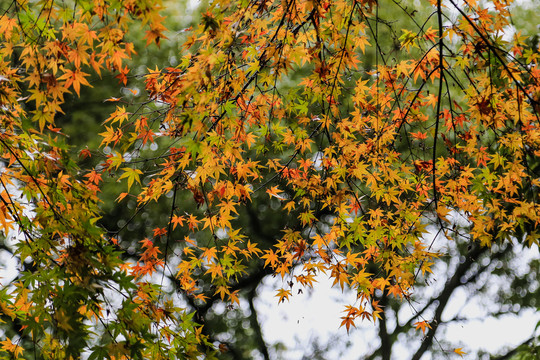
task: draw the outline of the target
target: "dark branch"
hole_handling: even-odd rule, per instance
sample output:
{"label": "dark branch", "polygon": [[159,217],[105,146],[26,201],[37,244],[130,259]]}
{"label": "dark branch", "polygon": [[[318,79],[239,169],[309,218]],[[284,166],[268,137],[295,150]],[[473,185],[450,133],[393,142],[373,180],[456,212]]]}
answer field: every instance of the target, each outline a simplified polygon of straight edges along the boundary
{"label": "dark branch", "polygon": [[260,324],[258,320],[257,312],[253,301],[256,295],[257,286],[254,286],[248,293],[247,297],[248,299],[251,314],[250,315],[250,320],[251,326],[255,333],[256,338],[259,350],[263,356],[265,360],[270,360],[270,355],[269,357],[268,349],[264,340]]}

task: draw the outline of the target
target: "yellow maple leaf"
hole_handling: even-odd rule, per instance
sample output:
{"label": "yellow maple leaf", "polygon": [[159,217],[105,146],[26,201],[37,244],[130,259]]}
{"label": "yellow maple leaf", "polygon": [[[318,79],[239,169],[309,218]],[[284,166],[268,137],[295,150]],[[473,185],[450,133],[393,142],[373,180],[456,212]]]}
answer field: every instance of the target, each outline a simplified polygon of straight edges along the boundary
{"label": "yellow maple leaf", "polygon": [[289,296],[291,295],[291,291],[282,288],[278,290],[278,294],[274,296],[279,297],[279,301],[278,303],[284,302],[285,299],[289,300]]}
{"label": "yellow maple leaf", "polygon": [[23,348],[22,347],[18,345],[13,343],[9,338],[5,338],[7,339],[3,341],[0,341],[2,351],[3,350],[12,353],[14,358],[17,359],[22,352],[23,352]]}
{"label": "yellow maple leaf", "polygon": [[464,357],[462,356],[468,353],[466,353],[461,349],[463,348],[457,348],[453,350],[455,351],[454,352],[459,355],[461,356],[459,357]]}
{"label": "yellow maple leaf", "polygon": [[55,319],[57,320],[57,326],[63,330],[67,332],[72,331],[73,327],[69,324],[70,317],[61,309],[57,311],[55,315]]}

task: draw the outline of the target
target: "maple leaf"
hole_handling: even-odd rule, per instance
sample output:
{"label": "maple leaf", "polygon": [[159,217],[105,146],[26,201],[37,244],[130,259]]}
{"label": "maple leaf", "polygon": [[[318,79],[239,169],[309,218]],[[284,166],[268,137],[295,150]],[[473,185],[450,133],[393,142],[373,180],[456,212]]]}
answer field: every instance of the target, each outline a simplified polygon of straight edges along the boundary
{"label": "maple leaf", "polygon": [[464,357],[462,356],[468,353],[466,353],[461,349],[463,348],[457,348],[453,350],[456,354],[460,355],[460,357]]}
{"label": "maple leaf", "polygon": [[418,331],[418,329],[422,330],[422,333],[425,334],[426,328],[431,329],[431,325],[426,321],[421,321],[413,324]]}
{"label": "maple leaf", "polygon": [[143,248],[153,248],[154,246],[152,242],[149,238],[146,238],[140,241],[140,244],[141,242]]}
{"label": "maple leaf", "polygon": [[161,38],[162,39],[169,39],[162,33],[167,29],[160,23],[154,22],[150,30],[146,31],[146,35],[143,37],[148,40],[146,42],[146,46],[150,45],[151,43],[155,43],[159,47]]}
{"label": "maple leaf", "polygon": [[58,327],[65,331],[72,331],[73,327],[69,324],[70,317],[61,309],[59,309],[55,314],[56,323]]}
{"label": "maple leaf", "polygon": [[238,211],[236,209],[236,203],[232,201],[229,201],[221,204],[220,212],[222,215],[223,216],[227,217],[229,216],[231,212],[237,214],[238,214]]}
{"label": "maple leaf", "polygon": [[215,247],[212,247],[204,249],[204,251],[201,256],[201,258],[206,258],[207,263],[211,263],[211,260],[217,258],[217,250]]}
{"label": "maple leaf", "polygon": [[282,192],[279,190],[277,186],[275,186],[271,188],[266,190],[270,197],[274,197],[278,199],[279,200],[286,200],[286,198],[279,194]]}
{"label": "maple leaf", "polygon": [[257,247],[257,244],[253,243],[249,240],[248,241],[245,249],[246,257],[251,258],[252,255],[256,255],[260,253],[264,253]]}
{"label": "maple leaf", "polygon": [[107,127],[106,125],[106,131],[98,134],[103,137],[103,139],[100,145],[105,145],[110,143],[113,142],[116,144],[122,137],[123,133],[121,129],[116,129],[116,130],[112,127]]}
{"label": "maple leaf", "polygon": [[354,318],[350,316],[345,316],[340,318],[344,320],[340,323],[340,327],[345,326],[347,331],[348,334],[351,326],[356,327],[354,320]]}
{"label": "maple leaf", "polygon": [[410,133],[413,138],[419,140],[425,140],[427,138],[427,134],[425,133],[419,132],[415,132],[417,133]]}
{"label": "maple leaf", "polygon": [[198,228],[198,224],[201,222],[192,214],[190,214],[188,219],[187,222],[190,230],[193,230]]}
{"label": "maple leaf", "polygon": [[117,202],[121,202],[125,197],[129,195],[129,193],[125,192],[123,193],[122,193],[118,196],[116,200]]}
{"label": "maple leaf", "polygon": [[85,73],[79,70],[75,70],[73,71],[69,69],[64,69],[64,74],[59,77],[58,80],[66,80],[65,87],[69,88],[71,85],[79,97],[80,95],[80,89],[81,85],[92,87],[86,79],[89,75],[88,73]]}
{"label": "maple leaf", "polygon": [[349,284],[349,276],[345,270],[339,265],[339,264],[332,267],[332,275],[331,275],[334,279],[332,286],[339,284],[343,292],[345,284]]}
{"label": "maple leaf", "polygon": [[279,297],[279,299],[278,303],[284,302],[286,300],[284,299],[289,300],[289,296],[291,296],[291,290],[282,288],[277,291],[276,297]]}
{"label": "maple leaf", "polygon": [[216,289],[215,294],[219,294],[220,298],[223,300],[224,300],[225,296],[230,294],[230,292],[226,286],[218,286]]}
{"label": "maple leaf", "polygon": [[5,351],[11,353],[16,360],[23,352],[23,347],[20,346],[14,343],[8,338],[5,339],[7,340],[0,341],[0,343],[2,346],[1,348]]}
{"label": "maple leaf", "polygon": [[296,205],[295,201],[288,201],[283,208],[283,210],[287,211],[290,214],[291,211],[295,209]]}
{"label": "maple leaf", "polygon": [[144,173],[142,171],[138,169],[125,167],[121,169],[125,171],[124,172],[119,178],[119,180],[124,179],[122,178],[127,178],[128,182],[128,192],[135,181],[140,184],[140,179],[139,175]]}
{"label": "maple leaf", "polygon": [[271,265],[272,268],[276,267],[278,262],[278,258],[275,252],[271,250],[265,250],[266,254],[261,256],[262,259],[266,259],[264,265],[266,266]]}
{"label": "maple leaf", "polygon": [[117,102],[122,100],[122,97],[118,98],[116,97],[113,97],[103,100],[105,102]]}
{"label": "maple leaf", "polygon": [[130,113],[126,111],[125,107],[123,106],[117,106],[115,111],[104,121],[107,122],[105,123],[110,122],[110,124],[113,124],[117,122],[121,125],[125,122],[124,121],[128,120]]}
{"label": "maple leaf", "polygon": [[97,185],[102,181],[102,179],[101,174],[100,174],[95,171],[91,171],[89,174],[83,175],[86,177],[88,177],[88,181]]}
{"label": "maple leaf", "polygon": [[222,271],[223,269],[221,265],[217,264],[212,264],[206,272],[205,274],[211,274],[212,281],[213,280],[217,277],[222,277],[223,275]]}
{"label": "maple leaf", "polygon": [[79,153],[79,156],[83,158],[83,159],[90,158],[92,155],[89,149],[87,147],[86,149],[82,149]]}
{"label": "maple leaf", "polygon": [[153,229],[153,236],[156,237],[162,236],[167,234],[167,229],[165,228],[157,228]]}
{"label": "maple leaf", "polygon": [[173,223],[173,230],[175,229],[177,225],[183,226],[183,224],[185,220],[184,216],[180,216],[174,215],[173,216],[171,220],[172,225]]}

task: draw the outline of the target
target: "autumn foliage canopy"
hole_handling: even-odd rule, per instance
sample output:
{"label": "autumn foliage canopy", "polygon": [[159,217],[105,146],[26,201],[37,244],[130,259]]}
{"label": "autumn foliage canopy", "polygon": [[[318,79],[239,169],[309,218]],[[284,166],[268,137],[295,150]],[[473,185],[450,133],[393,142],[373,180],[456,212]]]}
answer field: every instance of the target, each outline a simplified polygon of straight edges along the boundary
{"label": "autumn foliage canopy", "polygon": [[[145,36],[138,44],[158,52],[170,36],[160,0],[15,0],[2,3],[0,22],[0,238],[23,268],[14,280],[0,288],[1,325],[11,324],[1,340],[1,356],[51,359],[100,358],[163,359],[218,355],[202,325],[177,298],[182,297],[200,305],[214,297],[232,306],[239,305],[239,282],[257,266],[283,280],[275,301],[287,301],[296,289],[311,288],[322,273],[331,278],[335,286],[354,290],[358,301],[345,307],[342,326],[349,330],[361,321],[377,321],[384,310],[372,294],[379,291],[406,302],[418,281],[427,277],[440,253],[432,247],[433,229],[450,242],[458,235],[483,248],[509,241],[538,247],[540,235],[539,199],[540,173],[540,88],[539,49],[518,32],[509,32],[511,1],[494,0],[489,8],[473,0],[424,1],[432,16],[423,19],[405,7],[400,15],[416,26],[406,29],[377,20],[379,2],[370,0],[212,1],[195,27],[184,30],[177,65],[161,68],[149,63],[142,75],[129,66],[139,50],[129,35],[135,29]],[[84,101],[84,89],[111,76],[115,84],[140,95],[101,99],[115,110],[101,120],[99,149],[72,143],[57,120],[69,118],[70,101]],[[146,207],[166,206],[168,215],[159,218],[137,238],[124,236],[124,227]],[[278,227],[264,244],[250,234],[255,217],[264,222],[264,211],[279,215]],[[111,205],[123,209],[124,226],[112,230],[103,224]],[[162,289],[164,279],[175,285],[173,294]],[[432,326],[418,319],[419,336]],[[141,89],[129,87],[137,81]]]}

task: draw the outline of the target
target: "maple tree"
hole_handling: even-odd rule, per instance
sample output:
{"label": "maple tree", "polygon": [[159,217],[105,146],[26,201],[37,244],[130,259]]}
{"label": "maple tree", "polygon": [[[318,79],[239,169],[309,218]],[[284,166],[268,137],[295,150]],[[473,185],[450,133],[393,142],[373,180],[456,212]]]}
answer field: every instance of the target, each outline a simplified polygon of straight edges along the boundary
{"label": "maple tree", "polygon": [[[246,290],[252,312],[255,288],[267,274],[281,278],[283,286],[276,290],[276,302],[287,301],[299,289],[310,289],[322,274],[331,277],[335,287],[354,290],[358,299],[345,307],[341,325],[349,331],[363,319],[384,325],[388,301],[410,302],[417,283],[429,279],[433,264],[444,254],[434,246],[433,233],[451,243],[459,243],[469,267],[496,247],[502,254],[511,243],[534,248],[539,243],[538,175],[540,148],[538,44],[518,32],[509,35],[511,1],[494,1],[492,7],[477,1],[426,1],[425,16],[389,0],[412,25],[403,29],[378,17],[383,1],[214,1],[201,14],[199,25],[183,30],[177,65],[159,67],[148,64],[145,74],[135,74],[130,65],[138,50],[130,39],[130,32],[143,31],[144,46],[164,46],[168,39],[162,2],[145,0],[98,1],[14,0],[2,9],[0,20],[0,149],[3,166],[0,173],[0,221],[6,246],[24,268],[15,280],[0,289],[0,306],[7,326],[1,349],[11,357],[48,358],[159,358],[234,355],[234,348],[216,340],[204,317],[217,301],[235,308]],[[102,99],[115,108],[101,121],[99,148],[82,147],[75,152],[61,125],[69,122],[71,104],[98,80],[112,74],[126,96]],[[407,326],[425,338],[414,358],[419,358],[433,342],[441,318],[426,319],[420,310]],[[463,348],[445,349],[449,354],[463,355]],[[385,345],[381,344],[380,357],[389,358]],[[260,338],[257,316],[250,318]],[[259,351],[268,359],[268,350],[261,346]],[[110,208],[117,212],[112,225]]]}

